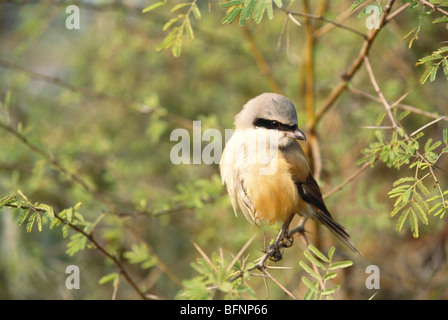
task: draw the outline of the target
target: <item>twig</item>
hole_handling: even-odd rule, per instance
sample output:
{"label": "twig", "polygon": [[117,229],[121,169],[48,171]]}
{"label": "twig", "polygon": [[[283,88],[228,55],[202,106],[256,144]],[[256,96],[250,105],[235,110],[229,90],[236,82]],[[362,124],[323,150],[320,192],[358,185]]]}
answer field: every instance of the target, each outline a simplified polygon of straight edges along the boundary
{"label": "twig", "polygon": [[415,131],[409,135],[411,137],[418,133],[419,132],[432,125],[442,120],[448,120],[448,117],[446,116],[442,116],[428,123]]}
{"label": "twig", "polygon": [[[99,252],[104,256],[113,262],[119,271],[119,274],[121,274],[142,299],[146,300],[145,296],[140,290],[136,284],[118,259],[97,242],[92,233],[88,233],[72,223],[62,218],[57,214],[55,212],[54,217],[62,223],[68,226],[75,231],[81,234],[89,240],[97,250]],[[19,206],[16,204],[11,203],[5,205],[11,208],[26,209],[24,210],[30,209],[41,212],[45,213],[47,211],[44,209],[32,206]]]}
{"label": "twig", "polygon": [[280,87],[271,72],[269,65],[265,59],[250,31],[245,27],[241,27],[240,29],[242,32],[244,37],[248,43],[251,52],[260,70],[265,76],[272,91],[277,93],[281,93]]}
{"label": "twig", "polygon": [[[436,119],[440,118],[440,115],[422,110],[408,105],[395,102],[391,104],[391,108],[398,108],[404,110],[410,111],[410,112],[418,114],[423,115],[430,118]],[[348,87],[348,91],[355,95],[359,96],[381,103],[381,100],[377,97],[361,90],[352,87]],[[448,118],[445,118],[444,121],[448,121]]]}
{"label": "twig", "polygon": [[60,161],[34,144],[29,141],[25,136],[12,127],[4,123],[0,122],[0,128],[1,128],[15,136],[18,139],[26,146],[31,150],[37,154],[45,159],[57,169],[61,172],[68,176],[73,182],[75,182],[81,186],[89,193],[99,200],[103,201],[103,196],[93,189],[78,175],[66,169],[60,162]]}
{"label": "twig", "polygon": [[252,242],[255,238],[256,238],[257,234],[254,234],[244,245],[239,251],[237,254],[228,266],[226,270],[226,272],[229,272],[233,266],[240,257]]}
{"label": "twig", "polygon": [[445,14],[443,15],[448,16],[448,12],[433,4],[425,0],[419,0],[421,3],[439,12],[440,13]]}
{"label": "twig", "polygon": [[112,300],[116,300],[116,297],[118,289],[120,278],[120,276],[118,276],[115,285],[114,283],[114,288],[112,296]]}
{"label": "twig", "polygon": [[410,3],[406,3],[396,10],[387,16],[386,20],[384,21],[388,22],[393,19],[405,10],[412,4]]}
{"label": "twig", "polygon": [[[365,39],[367,39],[367,35],[355,29],[332,20],[328,19],[321,15],[316,15],[308,13],[302,12],[296,12],[288,10],[288,9],[276,7],[278,9],[283,11],[287,13],[288,16],[299,16],[315,20],[317,20],[329,23],[335,26],[336,27],[347,30],[356,34],[364,38]],[[300,22],[294,19],[296,24],[300,25],[301,26]]]}
{"label": "twig", "polygon": [[322,118],[325,113],[331,108],[342,93],[347,87],[349,82],[357,72],[364,61],[364,57],[368,54],[373,42],[377,36],[380,31],[388,21],[386,19],[391,10],[395,0],[389,0],[385,7],[379,26],[379,29],[373,29],[364,41],[361,49],[357,57],[349,69],[344,75],[342,80],[338,83],[324,102],[322,107],[317,110],[315,118],[313,122],[308,125],[307,131],[309,132],[313,131]]}
{"label": "twig", "polygon": [[[140,106],[135,110],[139,110],[141,113],[150,114],[156,110],[156,108],[142,104],[132,100],[119,96],[112,95],[107,93],[96,91],[86,87],[78,86],[68,83],[57,78],[37,73],[17,64],[0,58],[0,67],[24,74],[31,78],[56,85],[77,93],[96,99],[103,100],[109,100],[113,102],[129,108],[129,106]],[[169,112],[164,112],[162,118],[169,122],[186,129],[193,129],[193,122],[190,120]]]}
{"label": "twig", "polygon": [[385,98],[383,94],[378,85],[373,72],[368,56],[364,56],[364,60],[369,76],[370,80],[377,94],[384,106],[394,129],[398,129],[398,126],[393,115],[391,111],[391,107],[388,102]]}
{"label": "twig", "polygon": [[260,271],[270,279],[283,291],[293,299],[296,300],[298,299],[288,290],[279,282],[269,273],[267,272],[266,268],[261,268]]}
{"label": "twig", "polygon": [[365,170],[371,165],[369,164],[371,163],[367,162],[360,168],[350,176],[337,186],[332,189],[324,194],[323,197],[324,199],[329,197],[340,190],[345,186],[355,179],[357,177]]}

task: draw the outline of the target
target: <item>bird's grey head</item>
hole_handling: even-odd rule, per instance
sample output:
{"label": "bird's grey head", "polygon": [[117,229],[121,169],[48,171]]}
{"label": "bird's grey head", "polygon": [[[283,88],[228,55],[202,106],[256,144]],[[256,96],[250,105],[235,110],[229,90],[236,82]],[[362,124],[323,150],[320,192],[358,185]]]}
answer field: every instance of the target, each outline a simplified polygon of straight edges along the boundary
{"label": "bird's grey head", "polygon": [[285,136],[289,138],[301,140],[306,140],[305,136],[298,128],[298,122],[296,110],[291,100],[279,94],[273,93],[263,93],[247,102],[240,113],[235,116],[235,128],[238,129],[244,130],[252,128],[264,128],[270,130],[277,130]]}

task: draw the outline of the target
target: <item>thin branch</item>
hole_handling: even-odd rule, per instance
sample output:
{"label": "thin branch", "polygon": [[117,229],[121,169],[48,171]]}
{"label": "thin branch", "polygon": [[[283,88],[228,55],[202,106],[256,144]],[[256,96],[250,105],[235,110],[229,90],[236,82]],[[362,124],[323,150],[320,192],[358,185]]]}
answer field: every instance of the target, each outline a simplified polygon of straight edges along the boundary
{"label": "thin branch", "polygon": [[323,197],[324,199],[331,196],[332,195],[340,190],[356,178],[370,166],[370,162],[366,163],[360,168],[350,176],[341,183],[329,191],[324,194]]}
{"label": "thin branch", "polygon": [[[395,102],[391,104],[390,104],[392,108],[398,108],[404,110],[410,111],[410,112],[418,114],[423,115],[430,118],[436,119],[440,118],[440,115],[422,110],[415,107]],[[373,101],[381,103],[381,100],[377,97],[371,94],[355,88],[349,86],[348,91],[351,93],[358,96],[369,99]],[[448,121],[448,118],[445,118],[444,121]]]}
{"label": "thin branch", "polygon": [[379,87],[374,75],[368,56],[365,56],[364,59],[365,65],[369,75],[370,80],[377,94],[385,108],[392,125],[393,128],[397,130],[398,126],[393,115],[391,111],[391,107],[388,102],[385,98],[382,92]]}
{"label": "thin branch", "polygon": [[427,6],[428,6],[433,9],[446,16],[448,16],[448,12],[433,4],[425,0],[419,0],[421,3]]}
{"label": "thin branch", "polygon": [[[75,85],[63,81],[58,78],[45,75],[35,72],[15,63],[5,60],[0,58],[0,67],[16,72],[21,73],[31,78],[48,83],[50,83],[76,93],[96,99],[103,100],[108,100],[121,105],[129,109],[133,106],[132,110],[137,110],[144,114],[152,114],[157,108],[145,105],[121,96],[117,96],[106,93],[93,90],[89,88]],[[169,112],[165,112],[161,117],[167,121],[183,128],[189,129],[193,129],[193,122],[190,120]],[[135,106],[139,106],[136,109]]]}
{"label": "thin branch", "polygon": [[347,87],[350,81],[359,69],[363,62],[364,58],[368,54],[373,43],[379,33],[388,21],[386,19],[390,12],[395,0],[389,0],[385,7],[379,26],[379,29],[373,29],[368,36],[364,41],[361,49],[357,57],[349,69],[344,75],[342,79],[336,86],[324,102],[322,107],[317,110],[315,118],[313,122],[308,125],[307,131],[309,132],[313,131],[324,115],[331,108],[342,93]]}
{"label": "thin branch", "polygon": [[387,22],[388,22],[393,19],[400,14],[405,10],[412,4],[410,3],[406,3],[396,10],[387,16],[386,21]]}
{"label": "thin branch", "polygon": [[230,271],[233,266],[236,262],[241,256],[248,247],[256,237],[257,235],[258,234],[254,234],[244,245],[239,251],[237,254],[228,266],[226,270],[226,273]]}
{"label": "thin branch", "polygon": [[428,127],[442,120],[448,120],[448,117],[446,116],[442,116],[430,122],[418,129],[414,131],[414,132],[410,134],[410,137],[414,136],[414,135]]}
{"label": "thin branch", "polygon": [[48,161],[52,165],[58,170],[69,177],[73,181],[81,186],[89,193],[99,200],[103,202],[103,196],[92,188],[78,175],[72,172],[71,172],[62,165],[59,160],[34,144],[29,141],[25,136],[12,127],[4,123],[0,122],[0,128],[12,134],[31,150]]}
{"label": "thin branch", "polygon": [[267,272],[266,268],[261,268],[260,271],[270,279],[283,291],[293,299],[296,300],[298,299],[287,289],[278,281],[269,273]]}
{"label": "thin branch", "polygon": [[[62,224],[69,226],[73,230],[81,234],[89,240],[97,250],[99,252],[108,259],[112,261],[119,271],[119,272],[126,280],[142,299],[146,300],[147,299],[141,291],[118,259],[97,242],[92,233],[88,233],[83,230],[74,224],[60,217],[58,214],[54,213],[54,217],[59,220]],[[48,212],[44,209],[32,206],[19,206],[13,203],[10,203],[5,205],[11,208],[26,209],[24,210],[31,209],[37,211],[44,212],[42,213]]]}
{"label": "thin branch", "polygon": [[[276,7],[278,9],[287,13],[288,16],[299,16],[315,20],[317,20],[332,24],[336,27],[352,32],[364,38],[365,39],[367,39],[367,35],[355,29],[340,23],[339,22],[328,19],[321,15],[316,15],[308,13],[300,12],[296,12],[288,10],[288,9]],[[298,21],[294,19],[296,24],[301,25]]]}
{"label": "thin branch", "polygon": [[[326,24],[316,30],[314,34],[316,38],[322,37],[325,34],[331,31],[332,30],[336,29],[336,26],[333,24]],[[360,6],[355,9],[356,10],[350,10],[352,9],[348,8],[337,17],[336,17],[335,21],[339,23],[343,22],[353,14],[360,10],[361,8]]]}
{"label": "thin branch", "polygon": [[247,27],[241,27],[240,29],[242,32],[245,39],[249,45],[250,50],[261,72],[263,73],[267,80],[270,88],[273,92],[281,93],[280,87],[271,72],[270,67],[263,55],[256,42],[252,34]]}

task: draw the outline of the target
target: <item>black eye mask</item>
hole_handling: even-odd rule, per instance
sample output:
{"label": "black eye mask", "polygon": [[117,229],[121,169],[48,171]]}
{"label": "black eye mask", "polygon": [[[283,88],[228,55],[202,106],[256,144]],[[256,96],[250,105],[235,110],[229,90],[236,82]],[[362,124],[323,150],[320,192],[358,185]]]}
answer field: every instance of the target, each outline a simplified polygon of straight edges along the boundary
{"label": "black eye mask", "polygon": [[297,130],[297,125],[288,125],[275,120],[270,120],[262,118],[257,118],[252,124],[256,127],[262,127],[268,129],[276,129],[282,131],[293,131]]}

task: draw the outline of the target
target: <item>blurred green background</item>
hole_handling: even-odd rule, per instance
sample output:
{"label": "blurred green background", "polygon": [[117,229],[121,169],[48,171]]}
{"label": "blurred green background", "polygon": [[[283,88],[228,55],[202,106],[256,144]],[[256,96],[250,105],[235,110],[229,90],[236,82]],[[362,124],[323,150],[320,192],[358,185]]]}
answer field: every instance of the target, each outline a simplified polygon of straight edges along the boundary
{"label": "blurred green background", "polygon": [[[0,100],[3,106],[0,117],[15,128],[20,127],[29,141],[57,159],[66,170],[81,178],[95,193],[89,192],[7,131],[0,130],[0,198],[22,191],[31,201],[51,205],[56,212],[82,203],[79,211],[87,221],[97,221],[94,234],[98,242],[120,259],[135,282],[149,293],[164,299],[175,299],[187,280],[198,275],[190,264],[202,255],[194,248],[193,241],[209,256],[216,251],[231,261],[252,235],[258,234],[243,255],[251,261],[260,256],[264,245],[275,233],[278,226],[258,228],[247,223],[243,216],[235,217],[219,177],[218,165],[172,165],[169,151],[178,142],[170,140],[170,133],[177,128],[191,129],[192,120],[202,120],[202,128],[232,129],[234,116],[249,98],[273,89],[257,62],[251,42],[255,42],[283,94],[295,103],[299,117],[299,127],[305,126],[304,94],[304,29],[290,22],[285,30],[285,13],[275,9],[272,21],[266,18],[259,24],[246,21],[247,34],[237,23],[220,24],[226,12],[217,1],[199,1],[202,19],[192,21],[195,39],[184,36],[181,57],[173,57],[171,50],[155,51],[168,33],[161,28],[174,15],[169,11],[176,1],[145,14],[140,11],[155,1],[0,1]],[[353,256],[325,230],[317,230],[309,223],[309,239],[326,252],[331,245],[336,246],[338,259],[351,259],[355,264],[335,280],[342,288],[335,297],[342,299],[368,299],[377,291],[375,299],[448,299],[448,272],[445,247],[447,231],[446,219],[431,217],[429,225],[421,227],[419,239],[414,239],[408,227],[395,232],[395,220],[389,216],[393,202],[387,194],[395,180],[403,174],[378,163],[325,201],[337,220],[345,226],[366,259]],[[68,238],[63,238],[59,228],[27,231],[17,225],[18,211],[4,208],[0,212],[0,299],[110,299],[114,293],[112,283],[98,284],[99,279],[117,269],[91,246],[71,256],[66,254]],[[436,81],[422,85],[418,81],[424,69],[414,65],[420,57],[431,54],[447,36],[446,27],[418,17],[422,9],[406,11],[388,24],[375,41],[370,54],[372,66],[383,93],[392,102],[407,93],[402,103],[436,114],[447,114],[448,84],[441,71]],[[355,162],[362,157],[361,151],[374,139],[374,130],[363,128],[374,125],[384,108],[381,104],[347,90],[317,126],[323,167],[320,184],[324,194],[359,169]],[[315,49],[315,106],[320,106],[359,52],[363,38],[337,27],[317,37]],[[298,265],[304,246],[299,238],[294,246],[285,251],[284,259],[276,265],[292,267],[270,271],[283,285],[301,298],[305,289],[300,280],[304,274]],[[288,297],[279,287],[261,277],[254,276],[248,281],[258,299],[283,299]],[[126,251],[143,242],[154,264],[145,269],[124,259]],[[381,290],[367,290],[365,267],[370,264],[378,265],[381,271]],[[375,95],[366,70],[362,67],[351,81],[351,87]],[[65,268],[73,264],[80,267],[81,290],[67,290]],[[332,1],[327,3],[326,18],[335,20],[350,7],[351,1]],[[80,30],[70,30],[64,25],[69,14],[64,11],[70,3],[80,8]],[[410,132],[433,120],[419,114],[412,114],[403,121]],[[139,298],[122,277],[115,297],[121,299]],[[365,21],[353,13],[343,23],[366,34]],[[440,140],[446,120],[425,129],[425,136]],[[411,48],[403,36],[420,23],[422,32]],[[441,187],[447,189],[446,171],[439,173]],[[448,171],[446,156],[438,164]],[[316,30],[328,24],[315,20]],[[291,5],[301,12],[301,0]],[[242,298],[254,299],[253,295],[242,293]]]}

